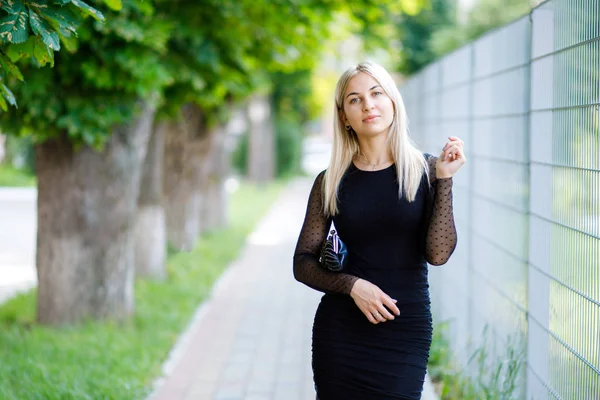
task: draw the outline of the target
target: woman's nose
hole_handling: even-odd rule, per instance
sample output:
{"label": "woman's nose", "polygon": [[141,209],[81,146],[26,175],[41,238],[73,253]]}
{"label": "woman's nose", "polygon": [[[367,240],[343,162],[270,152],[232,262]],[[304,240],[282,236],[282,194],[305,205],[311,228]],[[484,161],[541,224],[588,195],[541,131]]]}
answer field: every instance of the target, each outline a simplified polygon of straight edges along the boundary
{"label": "woman's nose", "polygon": [[365,112],[366,111],[371,110],[374,106],[373,102],[371,100],[367,99],[368,100],[365,100],[363,104]]}

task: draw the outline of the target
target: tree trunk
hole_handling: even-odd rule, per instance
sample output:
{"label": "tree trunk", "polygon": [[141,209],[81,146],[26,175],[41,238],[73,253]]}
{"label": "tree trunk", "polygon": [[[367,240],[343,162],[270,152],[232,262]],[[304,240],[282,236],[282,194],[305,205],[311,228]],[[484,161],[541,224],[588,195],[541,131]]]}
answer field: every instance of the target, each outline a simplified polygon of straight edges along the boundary
{"label": "tree trunk", "polygon": [[192,105],[186,105],[183,109],[184,120],[180,122],[169,123],[166,131],[165,144],[164,186],[167,235],[169,243],[179,251],[188,251],[193,248],[200,234],[202,202],[202,180],[206,157],[210,149],[210,141],[212,137],[206,128],[199,108]]}
{"label": "tree trunk", "polygon": [[142,166],[150,135],[154,112],[154,106],[145,104],[141,115],[129,125],[116,128],[103,151],[98,152],[86,146],[76,151],[65,136],[36,146],[36,159],[38,182],[38,222],[36,259],[38,276],[37,318],[40,323],[47,324],[73,323],[91,317],[97,319],[110,318],[120,320],[131,314],[134,308],[133,286],[134,268],[134,225]]}
{"label": "tree trunk", "polygon": [[247,111],[247,116],[249,124],[248,151],[248,178],[253,181],[259,183],[266,183],[273,179],[275,175],[275,163],[274,128],[271,119],[271,107],[268,96],[263,96],[255,95],[255,97],[249,101]]}
{"label": "tree trunk", "polygon": [[138,210],[136,218],[135,237],[135,264],[136,278],[148,278],[162,281],[166,276],[166,237],[165,214],[163,203],[163,171],[164,149],[164,135],[166,127],[165,123],[157,123],[153,129],[144,164],[138,200]]}
{"label": "tree trunk", "polygon": [[225,188],[225,182],[229,173],[229,159],[225,145],[226,138],[223,128],[219,128],[214,132],[213,136],[211,149],[206,169],[208,174],[205,180],[204,190],[204,195],[201,231],[205,231],[222,228],[227,225],[228,209],[229,207],[227,194]]}

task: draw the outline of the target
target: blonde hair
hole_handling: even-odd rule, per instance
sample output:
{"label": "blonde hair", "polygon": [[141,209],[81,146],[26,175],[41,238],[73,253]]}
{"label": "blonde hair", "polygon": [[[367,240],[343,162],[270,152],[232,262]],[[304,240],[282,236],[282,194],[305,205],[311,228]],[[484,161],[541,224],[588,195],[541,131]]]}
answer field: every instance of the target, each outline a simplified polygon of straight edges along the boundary
{"label": "blonde hair", "polygon": [[346,130],[340,117],[344,107],[343,96],[351,79],[359,73],[364,72],[373,77],[381,86],[393,103],[394,109],[394,117],[388,133],[387,141],[396,167],[399,187],[398,197],[405,196],[410,203],[414,200],[424,172],[429,178],[429,169],[422,153],[408,135],[408,121],[404,104],[401,96],[391,76],[382,66],[368,61],[357,65],[344,72],[338,81],[335,92],[335,109],[333,146],[329,166],[324,175],[323,189],[324,197],[323,202],[325,215],[330,216],[336,215],[338,211],[338,191],[341,180],[345,172],[352,162],[353,156],[360,153],[359,143],[356,133],[353,129]]}

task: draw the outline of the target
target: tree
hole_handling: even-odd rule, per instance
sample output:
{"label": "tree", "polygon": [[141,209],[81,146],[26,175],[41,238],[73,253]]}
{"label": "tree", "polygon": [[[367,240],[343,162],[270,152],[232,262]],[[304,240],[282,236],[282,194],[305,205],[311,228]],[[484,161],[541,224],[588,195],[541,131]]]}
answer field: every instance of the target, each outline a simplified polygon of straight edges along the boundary
{"label": "tree", "polygon": [[[37,66],[54,65],[54,51],[59,51],[62,43],[68,50],[72,50],[75,45],[75,39],[77,28],[84,18],[89,15],[101,21],[105,19],[102,13],[80,0],[57,0],[50,3],[44,2],[25,2],[18,0],[0,2],[0,67],[0,107],[7,112],[8,104],[17,107],[16,99],[12,91],[2,82],[14,78],[23,82],[24,78],[16,63],[19,59],[31,57],[31,61]],[[106,4],[116,10],[121,8],[120,0],[105,0]]]}
{"label": "tree", "polygon": [[397,27],[402,45],[401,59],[398,68],[399,72],[408,75],[415,73],[423,67],[433,61],[438,55],[430,45],[431,37],[439,30],[454,26],[456,13],[455,2],[451,0],[431,0],[422,8],[420,12],[414,15],[405,15],[401,17]]}
{"label": "tree", "polygon": [[160,62],[171,26],[155,17],[152,4],[136,0],[125,3],[118,14],[97,1],[96,7],[107,16],[105,24],[86,20],[79,26],[79,38],[72,54],[56,53],[55,67],[51,69],[37,69],[23,61],[18,65],[28,78],[27,82],[14,87],[21,102],[19,109],[10,109],[0,121],[1,131],[12,134],[30,135],[36,143],[36,161],[38,180],[38,225],[37,248],[38,292],[38,320],[43,323],[56,324],[77,321],[87,317],[123,319],[133,312],[133,228],[142,164],[150,136],[153,117],[162,89],[171,78]]}
{"label": "tree", "polygon": [[[38,295],[38,320],[43,323],[56,324],[79,321],[87,317],[124,319],[133,311],[134,237],[145,229],[135,229],[139,206],[161,206],[160,173],[169,167],[159,167],[162,138],[151,135],[164,134],[164,161],[183,157],[181,182],[172,182],[165,176],[163,181],[178,187],[163,187],[167,209],[185,209],[196,215],[206,214],[194,199],[209,173],[210,153],[232,106],[241,103],[257,90],[271,91],[269,74],[278,71],[288,72],[312,66],[317,59],[333,13],[346,8],[348,3],[329,0],[316,0],[309,4],[282,3],[270,4],[234,0],[192,2],[157,0],[125,0],[119,13],[111,9],[102,0],[89,1],[107,20],[103,23],[86,18],[78,27],[78,41],[70,42],[72,54],[56,53],[55,68],[37,69],[23,58],[14,62],[28,79],[14,88],[20,103],[19,108],[10,108],[0,121],[0,127],[5,133],[30,136],[35,143],[38,178],[38,237],[37,241]],[[171,202],[169,193],[187,193]],[[371,2],[355,0],[348,4],[355,6]],[[166,212],[166,225],[175,220]],[[174,229],[182,229],[182,217]],[[152,157],[146,157],[151,143]],[[161,223],[158,217],[152,226]]]}
{"label": "tree", "polygon": [[490,30],[503,25],[528,13],[531,9],[531,0],[479,0],[468,13],[466,21],[462,23],[457,22],[451,25],[447,25],[436,31],[431,36],[429,47],[438,57],[448,53],[477,38],[486,32]]}

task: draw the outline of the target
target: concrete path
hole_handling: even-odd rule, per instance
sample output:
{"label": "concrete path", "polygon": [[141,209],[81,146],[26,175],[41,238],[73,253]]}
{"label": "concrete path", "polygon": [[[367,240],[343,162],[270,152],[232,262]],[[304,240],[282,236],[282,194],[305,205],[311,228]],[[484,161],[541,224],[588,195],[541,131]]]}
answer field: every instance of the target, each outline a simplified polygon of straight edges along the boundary
{"label": "concrete path", "polygon": [[33,188],[0,188],[0,304],[20,291],[28,289],[36,285],[37,279],[35,267],[35,251],[37,220],[36,213],[37,191]]}
{"label": "concrete path", "polygon": [[[311,328],[315,310],[321,295],[294,280],[292,273],[292,255],[305,211],[311,180],[304,179],[293,182],[250,237],[247,246],[241,256],[228,270],[216,285],[213,295],[198,311],[189,328],[175,347],[164,368],[165,378],[157,382],[155,392],[150,396],[150,400],[234,400],[314,400],[315,396],[312,380],[311,361]],[[436,398],[428,384],[423,399],[431,400]]]}

